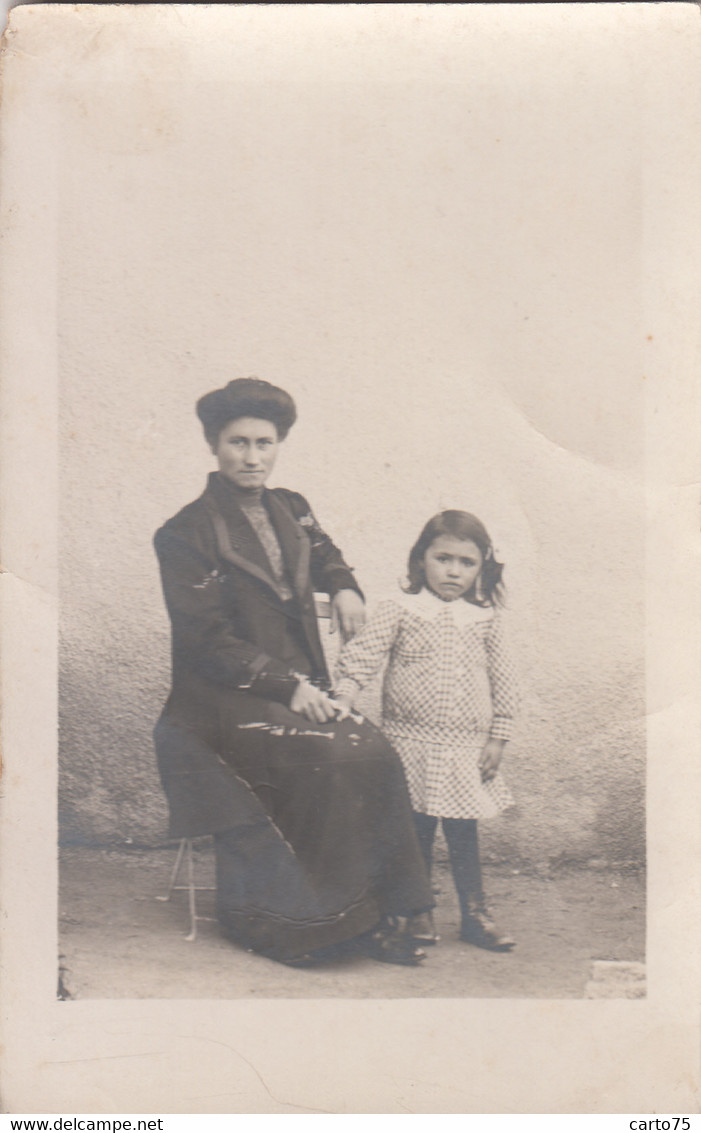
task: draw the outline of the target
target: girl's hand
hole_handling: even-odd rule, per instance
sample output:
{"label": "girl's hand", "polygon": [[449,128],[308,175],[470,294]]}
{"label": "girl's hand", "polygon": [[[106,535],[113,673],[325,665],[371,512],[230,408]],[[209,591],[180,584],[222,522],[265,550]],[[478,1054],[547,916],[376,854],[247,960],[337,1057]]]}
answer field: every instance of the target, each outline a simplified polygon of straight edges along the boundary
{"label": "girl's hand", "polygon": [[489,782],[495,777],[501,761],[505,744],[504,740],[492,738],[488,740],[483,749],[478,764],[481,774],[481,778],[483,782]]}
{"label": "girl's hand", "polygon": [[340,632],[343,643],[351,639],[363,628],[366,618],[366,613],[364,601],[356,591],[351,589],[344,589],[337,592],[331,602],[331,633]]}
{"label": "girl's hand", "polygon": [[333,703],[328,695],[307,681],[300,681],[291,699],[290,706],[291,711],[304,715],[311,722],[322,724],[335,718],[336,710]]}
{"label": "girl's hand", "polygon": [[347,719],[351,713],[353,708],[353,701],[351,697],[347,695],[342,695],[338,696],[334,696],[333,701],[337,709],[337,719],[340,721]]}

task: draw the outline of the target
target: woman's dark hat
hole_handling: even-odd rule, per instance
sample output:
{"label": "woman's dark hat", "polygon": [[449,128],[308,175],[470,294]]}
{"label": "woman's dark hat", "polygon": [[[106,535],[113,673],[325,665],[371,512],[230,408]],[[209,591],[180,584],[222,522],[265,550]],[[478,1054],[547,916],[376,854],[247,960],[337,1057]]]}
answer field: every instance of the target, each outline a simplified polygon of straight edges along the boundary
{"label": "woman's dark hat", "polygon": [[296,419],[296,408],[292,397],[285,391],[263,380],[255,378],[241,378],[230,381],[224,388],[210,392],[198,400],[196,407],[197,414],[204,427],[205,436],[212,444],[216,441],[222,429],[233,420],[243,417],[251,417],[271,421],[276,427],[279,439],[283,441]]}

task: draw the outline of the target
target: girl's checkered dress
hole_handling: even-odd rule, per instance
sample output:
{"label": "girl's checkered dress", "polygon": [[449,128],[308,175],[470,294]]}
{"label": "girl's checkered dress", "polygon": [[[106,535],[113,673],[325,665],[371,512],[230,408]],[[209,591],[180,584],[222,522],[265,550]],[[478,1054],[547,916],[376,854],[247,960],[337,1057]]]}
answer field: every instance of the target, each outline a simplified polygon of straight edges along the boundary
{"label": "girl's checkered dress", "polygon": [[424,588],[418,595],[403,594],[382,602],[361,633],[346,645],[339,660],[336,693],[354,696],[387,661],[382,698],[382,728],[403,761],[414,810],[441,817],[478,819],[495,815],[514,802],[500,772],[490,782],[482,783],[478,761],[487,738],[509,739],[518,696],[513,666],[505,642],[501,615],[495,608],[474,606],[461,599],[446,603]]}

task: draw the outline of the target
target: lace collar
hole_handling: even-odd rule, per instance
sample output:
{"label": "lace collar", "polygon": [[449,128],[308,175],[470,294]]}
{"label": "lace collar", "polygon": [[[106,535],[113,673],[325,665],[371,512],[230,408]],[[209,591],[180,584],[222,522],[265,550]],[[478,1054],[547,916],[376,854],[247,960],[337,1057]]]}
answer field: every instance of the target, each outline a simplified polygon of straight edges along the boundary
{"label": "lace collar", "polygon": [[403,592],[393,595],[393,600],[402,608],[415,615],[427,620],[433,620],[441,616],[447,616],[452,618],[457,626],[461,627],[491,620],[494,615],[494,609],[490,607],[483,607],[474,605],[461,599],[448,602],[443,601],[430,591],[424,588],[417,594],[408,594]]}

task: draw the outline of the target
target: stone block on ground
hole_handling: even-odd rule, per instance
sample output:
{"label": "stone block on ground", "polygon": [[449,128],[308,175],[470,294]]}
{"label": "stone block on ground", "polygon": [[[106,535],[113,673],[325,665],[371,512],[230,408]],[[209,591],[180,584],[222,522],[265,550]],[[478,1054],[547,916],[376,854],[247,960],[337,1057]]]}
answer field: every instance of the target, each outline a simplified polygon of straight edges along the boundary
{"label": "stone block on ground", "polygon": [[629,961],[607,961],[599,960],[592,963],[591,977],[585,987],[585,999],[605,998],[646,998],[646,969],[644,963]]}

